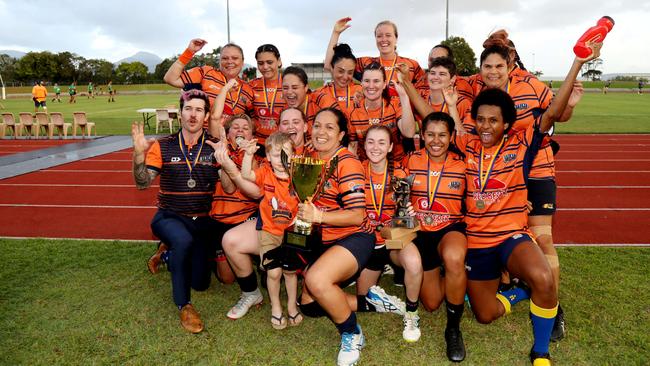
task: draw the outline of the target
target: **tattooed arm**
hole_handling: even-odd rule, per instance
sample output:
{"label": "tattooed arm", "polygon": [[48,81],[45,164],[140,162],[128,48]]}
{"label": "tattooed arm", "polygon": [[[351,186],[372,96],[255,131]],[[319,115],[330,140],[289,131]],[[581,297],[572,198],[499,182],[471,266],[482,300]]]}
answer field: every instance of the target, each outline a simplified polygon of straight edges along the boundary
{"label": "tattooed arm", "polygon": [[156,139],[146,139],[144,135],[144,129],[143,125],[133,121],[132,126],[132,135],[134,148],[133,157],[133,174],[136,185],[137,188],[141,190],[148,188],[153,180],[158,174],[158,172],[147,168],[145,164],[145,155]]}

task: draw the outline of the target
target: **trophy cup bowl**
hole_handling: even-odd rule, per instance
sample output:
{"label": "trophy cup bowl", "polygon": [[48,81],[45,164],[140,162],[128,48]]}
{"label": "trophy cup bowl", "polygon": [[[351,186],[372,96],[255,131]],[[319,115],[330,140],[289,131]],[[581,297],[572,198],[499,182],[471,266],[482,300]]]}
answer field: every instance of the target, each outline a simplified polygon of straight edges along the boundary
{"label": "trophy cup bowl", "polygon": [[[318,159],[313,159],[308,157],[292,158],[290,173],[292,188],[302,203],[306,203],[317,194],[323,182],[322,181],[325,165],[325,161]],[[311,235],[312,223],[297,219],[294,226],[294,232],[304,235]]]}

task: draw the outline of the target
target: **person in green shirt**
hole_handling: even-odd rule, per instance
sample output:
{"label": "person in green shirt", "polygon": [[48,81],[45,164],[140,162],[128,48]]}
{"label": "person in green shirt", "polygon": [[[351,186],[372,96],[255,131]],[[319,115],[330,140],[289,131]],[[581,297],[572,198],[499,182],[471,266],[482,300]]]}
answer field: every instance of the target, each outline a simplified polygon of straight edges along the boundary
{"label": "person in green shirt", "polygon": [[59,85],[58,87],[58,83],[55,83],[53,87],[53,91],[55,95],[55,96],[52,100],[52,102],[57,101],[60,103],[61,103],[60,97],[61,91],[61,89]]}
{"label": "person in green shirt", "polygon": [[93,93],[94,87],[92,82],[89,82],[87,89],[88,92],[87,97],[89,100],[92,96],[93,100],[95,97]]}
{"label": "person in green shirt", "polygon": [[112,85],[112,81],[109,81],[107,85],[107,89],[109,94],[109,97],[108,102],[115,102],[114,95],[115,95],[115,91],[113,89]]}
{"label": "person in green shirt", "polygon": [[76,81],[71,83],[69,87],[69,92],[70,98],[69,103],[76,103]]}

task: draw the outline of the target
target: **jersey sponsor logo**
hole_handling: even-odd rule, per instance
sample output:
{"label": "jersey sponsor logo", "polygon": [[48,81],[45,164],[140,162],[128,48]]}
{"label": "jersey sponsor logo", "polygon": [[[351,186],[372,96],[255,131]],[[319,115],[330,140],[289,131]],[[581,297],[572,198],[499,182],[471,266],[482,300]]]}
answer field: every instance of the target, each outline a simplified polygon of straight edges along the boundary
{"label": "jersey sponsor logo", "polygon": [[292,216],[292,212],[288,208],[287,204],[283,201],[278,200],[276,197],[272,197],[270,201],[272,209],[271,214],[273,221],[285,222],[291,220]]}
{"label": "jersey sponsor logo", "polygon": [[371,125],[376,125],[380,123],[381,121],[381,119],[379,118],[369,118],[368,123]]}
{"label": "jersey sponsor logo", "polygon": [[375,184],[373,184],[373,189],[375,190],[379,190],[383,188],[383,184],[379,183]]}
{"label": "jersey sponsor logo", "polygon": [[554,208],[554,204],[552,203],[546,203],[541,206],[545,209],[552,209]]}
{"label": "jersey sponsor logo", "polygon": [[446,207],[437,201],[435,201],[431,210],[428,209],[429,204],[427,198],[419,198],[416,202],[418,209],[416,213],[416,217],[423,225],[430,226],[438,226],[441,224],[446,223],[450,221],[450,216]]}
{"label": "jersey sponsor logo", "polygon": [[181,158],[179,157],[171,157],[170,162],[180,162],[181,160]]}
{"label": "jersey sponsor logo", "polygon": [[498,201],[503,197],[507,195],[507,189],[499,189],[493,191],[487,192],[483,192],[477,191],[473,192],[472,197],[475,201],[482,201],[488,205],[492,204]]}
{"label": "jersey sponsor logo", "polygon": [[512,236],[512,239],[516,239],[515,240],[520,238],[523,237],[523,234],[516,234]]}
{"label": "jersey sponsor logo", "polygon": [[[484,189],[504,189],[507,187],[504,183],[497,179],[493,178],[489,178]],[[474,176],[473,180],[474,186],[476,189],[480,189],[480,185],[479,178]]]}
{"label": "jersey sponsor logo", "polygon": [[381,225],[386,226],[391,226],[391,222],[392,220],[390,216],[384,213],[383,213],[379,217],[376,212],[377,211],[372,210],[368,210],[367,213],[370,224],[374,227]]}
{"label": "jersey sponsor logo", "polygon": [[520,103],[522,104],[517,104],[515,105],[515,109],[520,110],[524,110],[528,108],[528,104],[526,103]]}
{"label": "jersey sponsor logo", "polygon": [[461,186],[461,182],[459,181],[452,181],[448,183],[448,188],[454,190],[459,190]]}
{"label": "jersey sponsor logo", "polygon": [[503,160],[505,163],[509,163],[515,160],[516,158],[516,154],[511,153],[509,154],[504,155]]}
{"label": "jersey sponsor logo", "polygon": [[363,189],[363,185],[359,184],[355,184],[354,182],[350,182],[349,184],[348,182],[348,187],[349,187],[351,191],[361,190]]}

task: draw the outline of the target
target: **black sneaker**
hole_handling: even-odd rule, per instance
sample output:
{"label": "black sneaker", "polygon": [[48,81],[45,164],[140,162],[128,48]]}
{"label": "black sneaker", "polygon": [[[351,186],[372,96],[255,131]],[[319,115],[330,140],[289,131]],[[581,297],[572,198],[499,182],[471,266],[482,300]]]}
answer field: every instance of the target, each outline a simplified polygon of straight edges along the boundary
{"label": "black sneaker", "polygon": [[550,339],[553,342],[557,342],[564,338],[565,334],[565,324],[564,313],[561,306],[558,304],[558,311],[554,321],[554,323]]}
{"label": "black sneaker", "polygon": [[529,355],[531,363],[534,366],[542,366],[551,365],[550,360],[550,354],[548,353],[540,353],[534,352],[532,348],[531,347],[530,355]]}
{"label": "black sneaker", "polygon": [[464,344],[462,336],[462,333],[459,328],[449,328],[445,330],[446,354],[449,360],[453,362],[460,362],[464,360],[466,353]]}

